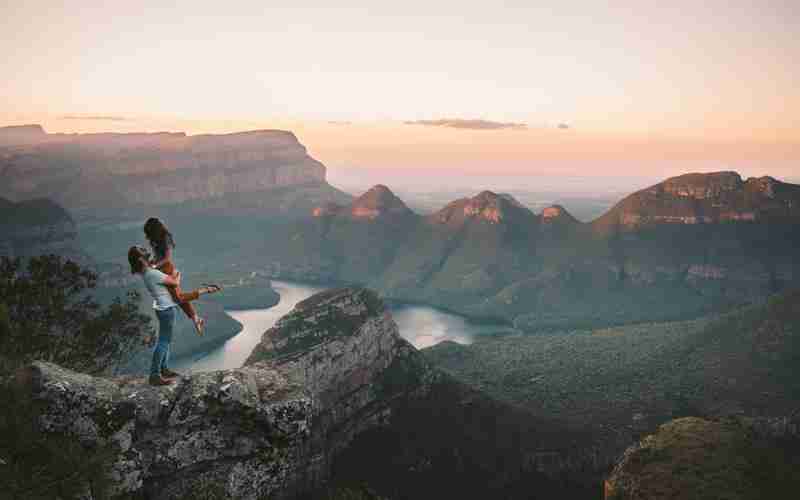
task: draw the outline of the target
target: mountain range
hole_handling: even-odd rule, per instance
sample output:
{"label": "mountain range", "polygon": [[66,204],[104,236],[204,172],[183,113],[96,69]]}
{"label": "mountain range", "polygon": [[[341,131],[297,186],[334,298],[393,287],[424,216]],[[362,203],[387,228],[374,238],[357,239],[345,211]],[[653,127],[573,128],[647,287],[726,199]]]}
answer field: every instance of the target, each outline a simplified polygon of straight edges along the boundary
{"label": "mountain range", "polygon": [[415,215],[387,186],[377,185],[347,205],[329,203],[315,208],[309,216],[290,225],[259,252],[273,276],[304,280],[361,283],[394,300],[430,303],[470,315],[506,319],[527,330],[692,317],[740,303],[755,301],[800,283],[800,258],[795,250],[800,242],[800,187],[767,177],[744,180],[734,171],[678,176],[630,195],[594,221],[582,224],[562,206],[547,207],[537,215],[508,195],[484,191],[471,198],[457,199],[431,215]]}
{"label": "mountain range", "polygon": [[[182,239],[192,230],[201,242],[214,232],[229,234],[233,241],[211,243],[215,263],[223,253],[236,260],[234,264],[260,267],[273,277],[328,283],[368,285],[390,300],[428,303],[468,315],[501,319],[527,331],[687,318],[758,300],[800,283],[800,258],[795,250],[800,242],[800,186],[765,177],[745,179],[735,172],[680,175],[631,194],[590,223],[579,222],[564,206],[554,205],[535,213],[508,194],[486,191],[450,202],[433,214],[417,215],[385,185],[377,185],[356,199],[326,183],[324,165],[311,158],[292,132],[273,130],[190,136],[182,133],[126,134],[48,134],[39,126],[0,127],[0,195],[14,202],[47,197],[67,209],[77,221],[138,220],[155,213],[181,222]],[[231,235],[231,228],[248,228]]]}

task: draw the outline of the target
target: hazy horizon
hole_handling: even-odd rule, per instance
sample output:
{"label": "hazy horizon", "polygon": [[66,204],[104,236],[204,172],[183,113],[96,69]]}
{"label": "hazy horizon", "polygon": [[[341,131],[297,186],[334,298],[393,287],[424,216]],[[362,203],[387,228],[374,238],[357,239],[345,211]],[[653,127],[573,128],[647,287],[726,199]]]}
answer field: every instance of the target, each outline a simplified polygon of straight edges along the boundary
{"label": "hazy horizon", "polygon": [[614,4],[570,0],[551,7],[516,1],[499,8],[486,4],[350,1],[332,6],[316,1],[264,5],[250,0],[224,6],[211,2],[144,3],[133,6],[85,1],[71,4],[42,0],[0,7],[0,28],[15,35],[0,46],[0,66],[10,77],[0,100],[0,124],[42,123],[50,132],[180,130],[193,133],[279,128],[294,131],[312,155],[336,172],[401,171],[414,178],[431,169],[461,175],[663,178],[689,171],[737,170],[744,176],[794,177],[800,157],[800,93],[797,89],[800,46],[794,40],[799,11],[783,0],[764,4],[628,2]]}
{"label": "hazy horizon", "polygon": [[[553,157],[541,157],[542,151],[532,154],[507,150],[485,159],[479,150],[485,145],[505,141],[496,130],[477,131],[465,129],[433,130],[424,138],[428,146],[399,148],[387,142],[379,147],[351,132],[415,126],[399,124],[351,124],[281,121],[231,121],[215,122],[105,116],[23,114],[0,122],[0,126],[41,124],[47,133],[150,132],[184,132],[191,135],[206,133],[229,133],[260,129],[283,129],[295,133],[311,155],[326,165],[330,183],[342,189],[357,193],[377,184],[385,184],[398,191],[428,192],[461,192],[473,190],[557,192],[563,195],[598,196],[622,195],[651,185],[673,176],[694,172],[736,171],[745,178],[769,175],[786,182],[800,183],[796,159],[745,158],[722,160],[696,158],[687,152],[673,151],[677,158],[627,158],[624,151],[606,151],[591,157],[576,144],[576,158],[567,151]],[[330,144],[331,130],[348,129],[347,143]],[[573,131],[553,129],[546,134],[574,133]]]}

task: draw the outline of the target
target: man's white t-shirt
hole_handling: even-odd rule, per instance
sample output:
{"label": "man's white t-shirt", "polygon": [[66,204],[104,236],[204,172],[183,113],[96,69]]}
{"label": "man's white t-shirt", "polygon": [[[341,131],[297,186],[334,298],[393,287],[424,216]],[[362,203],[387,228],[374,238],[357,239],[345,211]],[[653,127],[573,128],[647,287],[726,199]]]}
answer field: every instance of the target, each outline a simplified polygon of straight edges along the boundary
{"label": "man's white t-shirt", "polygon": [[156,310],[163,311],[177,306],[168,289],[164,282],[168,275],[156,269],[148,267],[142,275],[145,286],[154,299],[153,308]]}

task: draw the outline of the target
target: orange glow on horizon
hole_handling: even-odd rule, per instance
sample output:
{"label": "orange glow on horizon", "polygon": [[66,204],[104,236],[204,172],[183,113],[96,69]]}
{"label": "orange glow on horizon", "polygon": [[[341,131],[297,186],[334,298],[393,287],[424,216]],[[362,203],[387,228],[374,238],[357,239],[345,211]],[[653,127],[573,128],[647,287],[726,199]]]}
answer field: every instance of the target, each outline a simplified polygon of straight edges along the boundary
{"label": "orange glow on horizon", "polygon": [[[330,167],[342,168],[405,169],[413,171],[421,169],[454,170],[469,174],[517,175],[531,173],[552,175],[581,173],[591,175],[659,175],[668,164],[673,171],[739,169],[769,172],[773,175],[795,177],[799,172],[800,142],[765,136],[748,140],[724,139],[726,133],[720,133],[715,141],[670,136],[592,131],[578,129],[532,128],[521,130],[468,130],[388,122],[333,123],[284,119],[264,121],[198,120],[129,117],[125,120],[64,119],[62,115],[24,115],[5,123],[41,123],[48,132],[135,132],[182,131],[190,134],[223,133],[266,128],[286,129],[294,132],[312,155]],[[597,165],[597,170],[586,168]]]}

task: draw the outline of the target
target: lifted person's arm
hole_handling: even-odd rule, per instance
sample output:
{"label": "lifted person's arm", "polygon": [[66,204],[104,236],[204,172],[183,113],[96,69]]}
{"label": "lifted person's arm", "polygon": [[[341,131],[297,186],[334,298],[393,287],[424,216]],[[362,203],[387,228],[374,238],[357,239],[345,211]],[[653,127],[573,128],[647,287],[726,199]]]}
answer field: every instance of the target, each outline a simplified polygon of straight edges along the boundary
{"label": "lifted person's arm", "polygon": [[162,281],[164,285],[176,287],[180,285],[181,278],[181,274],[178,270],[174,275],[165,275]]}
{"label": "lifted person's arm", "polygon": [[155,259],[151,262],[151,266],[158,269],[159,268],[172,259],[172,249],[167,244],[164,257],[161,259],[155,260]]}

